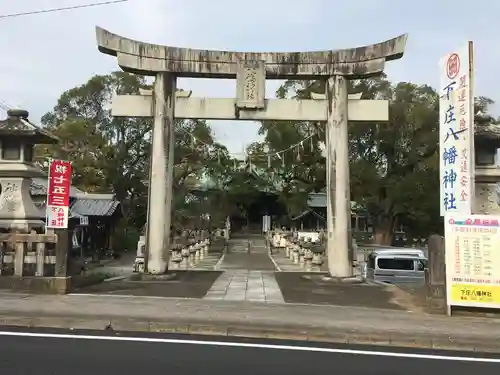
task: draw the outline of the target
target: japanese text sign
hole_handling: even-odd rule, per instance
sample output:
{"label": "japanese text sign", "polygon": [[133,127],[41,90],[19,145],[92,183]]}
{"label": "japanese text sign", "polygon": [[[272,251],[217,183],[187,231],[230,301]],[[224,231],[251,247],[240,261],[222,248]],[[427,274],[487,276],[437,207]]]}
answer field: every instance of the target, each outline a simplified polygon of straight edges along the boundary
{"label": "japanese text sign", "polygon": [[445,224],[445,252],[446,274],[447,302],[448,306],[462,306],[492,308],[500,308],[500,249],[497,245],[500,241],[500,216],[486,215],[446,215]]}
{"label": "japanese text sign", "polygon": [[54,206],[69,206],[70,191],[71,183],[71,163],[68,161],[56,160],[52,160],[50,164],[47,198],[47,205]]}
{"label": "japanese text sign", "polygon": [[440,114],[439,125],[440,159],[440,198],[441,216],[445,216],[445,213],[456,214],[471,214],[474,195],[474,98],[472,60],[472,42],[469,42],[466,46],[442,58],[439,63],[440,76],[439,107]]}
{"label": "japanese text sign", "polygon": [[46,219],[46,227],[51,228],[64,229],[68,227],[69,211],[69,207],[63,206],[47,206]]}
{"label": "japanese text sign", "polygon": [[71,177],[72,170],[70,161],[56,160],[52,160],[49,167],[49,173],[47,191],[46,224],[46,228],[67,228],[68,224]]}

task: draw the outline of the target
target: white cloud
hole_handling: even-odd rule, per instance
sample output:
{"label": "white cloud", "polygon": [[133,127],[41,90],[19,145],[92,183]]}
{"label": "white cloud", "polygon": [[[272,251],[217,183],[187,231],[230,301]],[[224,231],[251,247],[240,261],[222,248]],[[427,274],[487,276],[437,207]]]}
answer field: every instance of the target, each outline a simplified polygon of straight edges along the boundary
{"label": "white cloud", "polygon": [[[239,2],[232,0],[131,0],[126,3],[64,12],[0,19],[0,100],[27,108],[36,119],[52,108],[62,91],[83,83],[94,74],[109,72],[118,69],[114,58],[99,53],[96,48],[94,28],[99,25],[121,35],[154,43],[199,48],[250,51],[295,51],[342,48],[375,43],[409,31],[409,39],[406,54],[402,60],[388,63],[389,78],[436,85],[438,76],[437,62],[441,56],[471,39],[476,43],[477,93],[499,99],[498,86],[496,36],[500,33],[500,26],[496,19],[500,9],[500,3],[489,1],[477,6],[482,10],[472,18],[467,12],[459,13],[460,7],[458,2],[422,0],[416,3],[393,0],[346,2],[341,3],[328,0],[310,0],[306,2],[283,0],[255,0],[251,2]],[[255,139],[258,124],[216,122],[213,126],[220,140],[234,151],[241,151],[242,145]],[[180,80],[180,85],[200,96],[231,97],[235,94],[234,82],[215,80]],[[93,0],[47,0],[27,1],[0,0],[0,14],[4,14],[88,3]],[[273,93],[277,84],[269,84],[268,96]],[[454,4],[454,13],[450,16],[450,4]]]}

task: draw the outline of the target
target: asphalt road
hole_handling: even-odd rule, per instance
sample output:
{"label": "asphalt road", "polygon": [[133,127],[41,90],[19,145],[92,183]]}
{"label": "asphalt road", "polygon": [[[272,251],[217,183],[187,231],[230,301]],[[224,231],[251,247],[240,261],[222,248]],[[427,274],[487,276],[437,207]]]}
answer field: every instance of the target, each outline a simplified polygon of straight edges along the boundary
{"label": "asphalt road", "polygon": [[474,372],[483,375],[497,375],[500,371],[500,357],[477,354],[449,352],[417,352],[403,349],[335,346],[285,341],[263,340],[244,340],[234,341],[212,338],[208,342],[206,337],[168,335],[130,336],[111,333],[91,333],[77,334],[71,331],[23,331],[11,332],[1,331],[0,336],[0,374],[67,375],[109,374],[132,375],[152,373],[165,374],[259,374],[318,374],[333,373],[345,375],[397,375],[438,374],[469,375]]}

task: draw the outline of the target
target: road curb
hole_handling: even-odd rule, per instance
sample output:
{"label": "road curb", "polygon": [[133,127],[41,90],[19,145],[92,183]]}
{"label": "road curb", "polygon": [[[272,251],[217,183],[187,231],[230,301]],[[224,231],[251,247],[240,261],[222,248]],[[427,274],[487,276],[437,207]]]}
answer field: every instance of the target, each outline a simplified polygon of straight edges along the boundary
{"label": "road curb", "polygon": [[315,327],[287,326],[268,326],[260,324],[200,321],[195,322],[178,320],[158,321],[133,319],[78,316],[4,316],[0,315],[0,325],[7,327],[52,328],[75,330],[106,330],[157,333],[174,333],[216,336],[294,340],[343,344],[389,346],[422,349],[432,349],[500,353],[500,338],[468,335],[457,335],[451,336],[439,334],[427,334],[397,331],[365,330],[354,330],[345,328],[333,328],[323,329]]}

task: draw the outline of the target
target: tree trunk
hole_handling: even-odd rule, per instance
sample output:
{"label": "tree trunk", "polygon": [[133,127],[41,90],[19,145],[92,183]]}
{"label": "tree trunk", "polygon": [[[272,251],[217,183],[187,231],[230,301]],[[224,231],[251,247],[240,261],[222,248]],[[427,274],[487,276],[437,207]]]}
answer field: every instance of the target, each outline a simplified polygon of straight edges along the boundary
{"label": "tree trunk", "polygon": [[375,238],[374,243],[379,245],[383,245],[390,246],[392,242],[393,231],[395,220],[393,216],[382,216],[377,220],[377,224],[375,228]]}

